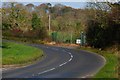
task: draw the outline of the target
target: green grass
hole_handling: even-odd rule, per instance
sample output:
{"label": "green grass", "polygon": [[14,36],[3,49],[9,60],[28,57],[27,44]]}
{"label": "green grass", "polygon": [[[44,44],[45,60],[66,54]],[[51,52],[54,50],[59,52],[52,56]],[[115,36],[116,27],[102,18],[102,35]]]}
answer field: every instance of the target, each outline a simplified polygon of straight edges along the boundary
{"label": "green grass", "polygon": [[106,63],[104,67],[93,77],[96,78],[118,78],[118,69],[117,71],[118,63],[118,57],[115,55],[117,54],[109,51],[102,51],[104,50],[101,51],[97,49],[91,48],[82,47],[82,48],[79,49],[85,50],[99,54],[103,56],[104,58],[105,56],[106,62]]}
{"label": "green grass", "polygon": [[19,42],[31,44],[32,43],[41,44],[45,44],[45,41],[39,40],[40,39],[29,38],[25,38],[13,37],[4,36],[3,39],[8,40],[13,40]]}
{"label": "green grass", "polygon": [[29,46],[27,46],[23,44],[19,44],[11,42],[3,42],[2,49],[2,64],[5,65],[20,64],[24,64],[35,61],[39,59],[43,56],[43,51],[37,48]]}

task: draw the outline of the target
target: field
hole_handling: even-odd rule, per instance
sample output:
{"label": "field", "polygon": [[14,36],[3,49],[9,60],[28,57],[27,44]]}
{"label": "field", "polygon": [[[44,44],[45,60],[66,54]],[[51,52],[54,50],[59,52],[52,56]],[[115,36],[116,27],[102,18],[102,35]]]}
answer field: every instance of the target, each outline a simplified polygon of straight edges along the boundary
{"label": "field", "polygon": [[20,64],[24,64],[29,63],[35,61],[39,59],[41,59],[41,58],[43,55],[43,51],[37,48],[29,46],[27,46],[23,44],[19,44],[11,42],[3,42],[2,49],[2,65],[9,65]]}

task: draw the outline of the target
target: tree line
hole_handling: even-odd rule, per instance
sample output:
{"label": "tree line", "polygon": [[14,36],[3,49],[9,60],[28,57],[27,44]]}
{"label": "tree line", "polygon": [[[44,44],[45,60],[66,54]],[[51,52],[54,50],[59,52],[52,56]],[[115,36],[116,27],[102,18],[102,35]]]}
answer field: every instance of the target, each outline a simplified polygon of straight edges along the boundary
{"label": "tree line", "polygon": [[89,45],[97,48],[104,48],[114,45],[119,45],[120,43],[120,4],[118,3],[113,3],[115,4],[109,3],[102,3],[94,4],[96,3],[91,3],[90,6],[92,5],[92,10],[93,8],[95,12],[94,16],[95,15],[93,18],[88,20],[88,22],[86,30],[87,41]]}
{"label": "tree line", "polygon": [[[77,9],[60,4],[57,4],[53,6],[49,3],[44,3],[37,6],[32,4],[22,5],[24,4],[16,3],[3,3],[2,8],[2,24],[3,36],[7,36],[22,37],[32,38],[44,40],[51,40],[50,35],[51,37],[50,32],[53,32],[55,31],[60,33],[60,39],[64,41],[61,42],[66,42],[70,40],[70,38],[66,38],[67,35],[74,36],[72,39],[73,42],[75,42],[75,39],[80,38],[80,34],[81,32],[85,32],[86,35],[87,45],[92,46],[98,48],[102,48],[113,45],[114,44],[120,44],[120,36],[119,38],[120,32],[120,4],[118,3],[87,3],[88,5],[83,9]],[[49,14],[50,16],[50,22],[51,30],[49,33],[48,28],[49,30]],[[66,35],[64,38],[63,35],[64,34]]]}

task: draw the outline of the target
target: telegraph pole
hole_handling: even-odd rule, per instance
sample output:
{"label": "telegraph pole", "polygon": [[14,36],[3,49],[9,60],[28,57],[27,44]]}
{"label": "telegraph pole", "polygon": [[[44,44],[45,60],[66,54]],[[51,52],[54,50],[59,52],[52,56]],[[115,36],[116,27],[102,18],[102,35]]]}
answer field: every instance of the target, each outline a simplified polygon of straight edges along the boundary
{"label": "telegraph pole", "polygon": [[51,20],[50,12],[48,18],[49,16],[49,33],[51,28],[50,23],[50,18]]}
{"label": "telegraph pole", "polygon": [[50,24],[51,26],[50,20],[51,22],[51,17],[50,12],[51,4],[49,3],[47,3],[48,7],[48,14],[49,22],[48,21],[49,30],[48,28],[50,34],[51,28]]}
{"label": "telegraph pole", "polygon": [[70,39],[72,45],[72,30],[71,32],[71,41]]}

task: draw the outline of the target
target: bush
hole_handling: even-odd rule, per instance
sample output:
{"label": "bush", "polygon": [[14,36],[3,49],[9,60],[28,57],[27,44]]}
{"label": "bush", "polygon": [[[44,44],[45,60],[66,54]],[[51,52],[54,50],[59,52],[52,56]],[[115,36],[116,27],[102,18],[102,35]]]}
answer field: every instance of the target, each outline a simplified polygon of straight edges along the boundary
{"label": "bush", "polygon": [[34,37],[35,33],[33,30],[29,30],[23,33],[23,35],[24,38],[34,38],[35,36]]}
{"label": "bush", "polygon": [[88,25],[89,25],[87,28],[86,32],[87,42],[90,46],[96,47],[99,48],[103,46],[105,46],[105,39],[103,37],[104,31],[105,30],[101,28],[100,23],[99,23],[95,21],[91,21],[93,20],[89,21]]}
{"label": "bush", "polygon": [[[86,30],[86,35],[87,43],[91,46],[95,47],[96,48],[103,48],[114,45],[115,44],[120,44],[120,36],[119,38],[120,32],[120,26],[119,28],[120,24],[118,24],[111,20],[108,20],[107,24],[109,25],[107,26],[106,26],[102,23],[96,21],[96,20],[92,20],[88,22],[88,26]],[[104,27],[101,26],[104,25]]]}
{"label": "bush", "polygon": [[17,28],[13,28],[11,31],[13,37],[21,37],[23,33],[23,31],[21,29]]}
{"label": "bush", "polygon": [[34,30],[35,32],[35,36],[34,34],[35,38],[43,40],[48,37],[47,30],[46,31],[45,27],[40,27],[42,28],[38,28]]}
{"label": "bush", "polygon": [[10,30],[2,30],[2,35],[5,36],[12,36],[12,34]]}

